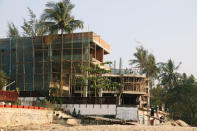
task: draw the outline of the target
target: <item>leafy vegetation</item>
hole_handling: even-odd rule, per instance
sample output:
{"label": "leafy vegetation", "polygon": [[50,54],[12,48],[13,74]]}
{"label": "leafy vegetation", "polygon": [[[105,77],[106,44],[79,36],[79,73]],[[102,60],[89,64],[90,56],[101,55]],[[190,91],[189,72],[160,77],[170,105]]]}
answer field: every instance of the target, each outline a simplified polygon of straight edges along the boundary
{"label": "leafy vegetation", "polygon": [[94,89],[95,91],[95,95],[96,97],[97,93],[101,91],[102,90],[112,90],[121,89],[122,85],[120,83],[116,82],[113,82],[109,79],[110,78],[104,75],[111,72],[110,70],[103,69],[105,68],[100,68],[102,65],[107,63],[103,63],[99,65],[91,66],[92,67],[81,66],[81,69],[84,75],[85,74],[88,72],[88,75],[78,76],[78,84],[81,86],[87,86],[91,89]]}
{"label": "leafy vegetation", "polygon": [[19,32],[17,28],[14,24],[13,22],[9,23],[8,24],[8,31],[7,36],[10,37],[19,37],[19,35],[20,37]]}
{"label": "leafy vegetation", "polygon": [[170,59],[166,62],[168,63],[161,63],[160,70],[160,74],[161,86],[162,84],[165,88],[169,89],[174,87],[177,83],[180,75],[177,71],[179,68],[181,64],[180,62],[179,65],[176,66],[174,62]]}
{"label": "leafy vegetation", "polygon": [[24,19],[23,25],[21,27],[23,30],[23,36],[31,37],[40,36],[44,36],[42,35],[46,34],[47,30],[47,28],[45,24],[44,25],[42,20],[38,20],[36,17],[36,16],[33,11],[29,8],[27,8],[28,10],[30,19],[28,20]]}
{"label": "leafy vegetation", "polygon": [[[47,8],[46,8],[41,16],[41,20],[45,22],[42,23],[47,27],[49,34],[48,40],[47,40],[50,45],[57,35],[60,30],[61,34],[61,40],[62,38],[61,45],[62,49],[61,47],[60,73],[60,95],[62,95],[63,77],[63,37],[64,33],[72,33],[75,29],[79,28],[83,28],[83,22],[79,20],[76,20],[74,16],[71,15],[72,11],[72,10],[74,7],[74,5],[69,1],[71,0],[63,0],[61,1],[56,3],[54,2],[48,2],[46,5]],[[71,64],[72,66],[72,63]],[[71,75],[72,77],[72,74]]]}
{"label": "leafy vegetation", "polygon": [[196,104],[197,98],[196,96],[197,92],[197,84],[193,75],[188,76],[188,75],[184,73],[182,74],[178,72],[179,66],[180,68],[181,63],[180,62],[177,66],[175,63],[172,59],[170,59],[166,62],[162,62],[156,63],[153,55],[148,53],[148,50],[144,49],[142,46],[136,48],[136,53],[134,53],[135,58],[134,60],[130,60],[131,64],[136,66],[136,67],[140,68],[140,74],[144,74],[148,77],[156,78],[151,80],[155,83],[155,87],[151,89],[151,105],[153,106],[165,104],[166,109],[168,109],[171,118],[176,120],[179,119],[183,120],[187,122],[192,125],[196,126],[197,124],[197,102]]}
{"label": "leafy vegetation", "polygon": [[133,66],[133,65],[138,68],[140,69],[140,74],[145,74],[149,79],[149,77],[151,78],[155,78],[157,77],[158,69],[156,65],[156,63],[154,55],[148,52],[148,50],[144,49],[145,48],[141,46],[136,48],[136,52],[134,54],[135,59],[130,60],[130,65]]}
{"label": "leafy vegetation", "polygon": [[6,77],[5,73],[1,70],[0,71],[0,90],[2,90],[2,89],[6,84],[7,82],[5,78]]}
{"label": "leafy vegetation", "polygon": [[[130,65],[140,68],[140,74],[144,74],[147,78],[151,80],[150,84],[151,90],[151,105],[160,105],[165,104],[166,108],[168,108],[171,118],[176,119],[181,119],[189,123],[189,124],[197,126],[197,96],[196,98],[197,90],[197,84],[193,75],[188,76],[186,73],[180,74],[178,70],[181,64],[176,65],[174,61],[170,59],[166,62],[161,62],[157,63],[154,55],[141,46],[136,48],[136,52],[134,54],[134,59],[130,60]],[[24,23],[21,27],[23,30],[23,36],[31,37],[40,36],[45,34],[49,35],[48,40],[48,44],[51,44],[57,35],[60,34],[62,41],[61,46],[63,47],[63,36],[64,34],[68,34],[79,28],[83,28],[83,22],[80,20],[76,20],[72,13],[74,6],[69,0],[63,0],[58,2],[49,2],[46,4],[46,8],[41,16],[41,19],[37,19],[36,15],[33,12],[30,8],[28,8],[30,19],[28,20],[24,19]],[[78,77],[77,83],[81,86],[86,86],[91,88],[95,90],[95,97],[102,90],[108,89],[113,90],[120,90],[119,98],[121,96],[122,90],[122,84],[115,82],[113,82],[107,77],[104,74],[111,72],[99,67],[100,65],[90,67],[81,67],[83,74],[89,74],[82,76]],[[54,100],[62,94],[59,90],[62,90],[63,76],[63,49],[62,47],[61,54],[61,64],[60,84],[60,88],[56,87],[50,90],[51,95]],[[8,24],[8,37],[20,37],[20,34],[16,26],[12,22]],[[6,83],[5,76],[4,72],[0,70],[0,90]]]}

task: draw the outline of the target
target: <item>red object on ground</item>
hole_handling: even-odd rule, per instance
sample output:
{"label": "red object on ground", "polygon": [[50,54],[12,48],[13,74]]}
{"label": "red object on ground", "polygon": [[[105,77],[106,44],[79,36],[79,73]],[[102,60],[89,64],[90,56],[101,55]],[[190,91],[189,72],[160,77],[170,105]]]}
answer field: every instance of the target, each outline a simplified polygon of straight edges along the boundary
{"label": "red object on ground", "polygon": [[154,119],[151,120],[151,125],[154,125]]}
{"label": "red object on ground", "polygon": [[16,106],[19,108],[23,108],[23,106],[21,105]]}
{"label": "red object on ground", "polygon": [[39,109],[44,109],[44,107],[39,107]]}
{"label": "red object on ground", "polygon": [[17,105],[12,105],[12,108],[17,108]]}
{"label": "red object on ground", "polygon": [[5,105],[6,108],[11,108],[11,105]]}
{"label": "red object on ground", "polygon": [[4,105],[0,105],[0,107],[4,107]]}
{"label": "red object on ground", "polygon": [[39,109],[39,107],[34,107],[34,109]]}
{"label": "red object on ground", "polygon": [[29,109],[34,109],[36,107],[30,106],[29,105]]}

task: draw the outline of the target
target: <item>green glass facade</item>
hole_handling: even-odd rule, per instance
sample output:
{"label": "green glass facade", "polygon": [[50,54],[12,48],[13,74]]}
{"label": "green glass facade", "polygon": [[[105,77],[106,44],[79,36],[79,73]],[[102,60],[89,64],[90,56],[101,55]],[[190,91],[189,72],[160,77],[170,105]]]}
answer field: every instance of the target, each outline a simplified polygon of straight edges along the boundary
{"label": "green glass facade", "polygon": [[[80,68],[81,64],[88,66],[91,59],[91,55],[90,52],[91,48],[94,48],[93,37],[93,32],[89,32],[85,33],[75,33],[63,36],[63,46],[62,43],[62,37],[58,35],[55,39],[51,44],[47,44],[47,36],[31,38],[27,37],[18,38],[14,38],[0,39],[0,67],[6,74],[9,77],[17,84],[9,88],[12,89],[18,86],[21,91],[34,91],[47,90],[51,87],[59,84],[61,75],[60,70],[61,72],[61,61],[63,62],[63,69],[62,78],[64,87],[69,87],[72,82],[71,80],[71,76],[80,73]],[[61,54],[63,50],[63,58],[61,59]]]}

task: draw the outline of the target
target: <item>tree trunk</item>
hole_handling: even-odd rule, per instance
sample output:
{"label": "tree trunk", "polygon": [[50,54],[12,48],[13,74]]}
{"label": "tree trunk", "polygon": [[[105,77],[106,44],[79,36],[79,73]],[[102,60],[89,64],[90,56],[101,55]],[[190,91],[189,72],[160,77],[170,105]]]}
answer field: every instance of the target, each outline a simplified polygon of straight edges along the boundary
{"label": "tree trunk", "polygon": [[73,66],[72,68],[73,64],[73,32],[71,35],[72,39],[71,44],[71,60],[70,73],[70,96],[72,96],[72,81],[73,73],[72,75]]}
{"label": "tree trunk", "polygon": [[63,92],[63,88],[62,90],[63,86],[63,30],[61,33],[61,40],[62,38],[61,45],[61,52],[60,65],[60,96],[62,96]]}

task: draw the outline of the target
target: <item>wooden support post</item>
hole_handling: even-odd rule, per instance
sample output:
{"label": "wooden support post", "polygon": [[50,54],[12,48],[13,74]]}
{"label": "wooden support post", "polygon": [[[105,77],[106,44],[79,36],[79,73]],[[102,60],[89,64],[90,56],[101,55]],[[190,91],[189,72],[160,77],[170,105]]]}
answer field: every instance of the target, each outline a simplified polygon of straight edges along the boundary
{"label": "wooden support post", "polygon": [[33,72],[32,85],[32,90],[34,91],[35,90],[34,83],[34,79],[35,75],[34,77],[35,73],[35,52],[33,40],[33,36],[32,38],[32,52],[33,64],[32,62],[33,68]]}
{"label": "wooden support post", "polygon": [[45,63],[44,54],[44,50],[45,52],[44,48],[43,35],[41,39],[42,39],[42,88],[44,91],[45,87],[45,64],[44,61]]}
{"label": "wooden support post", "polygon": [[16,81],[16,85],[15,89],[18,85],[18,38],[16,37],[15,41],[16,39],[16,51],[15,49],[16,57],[16,73],[15,77]]}

